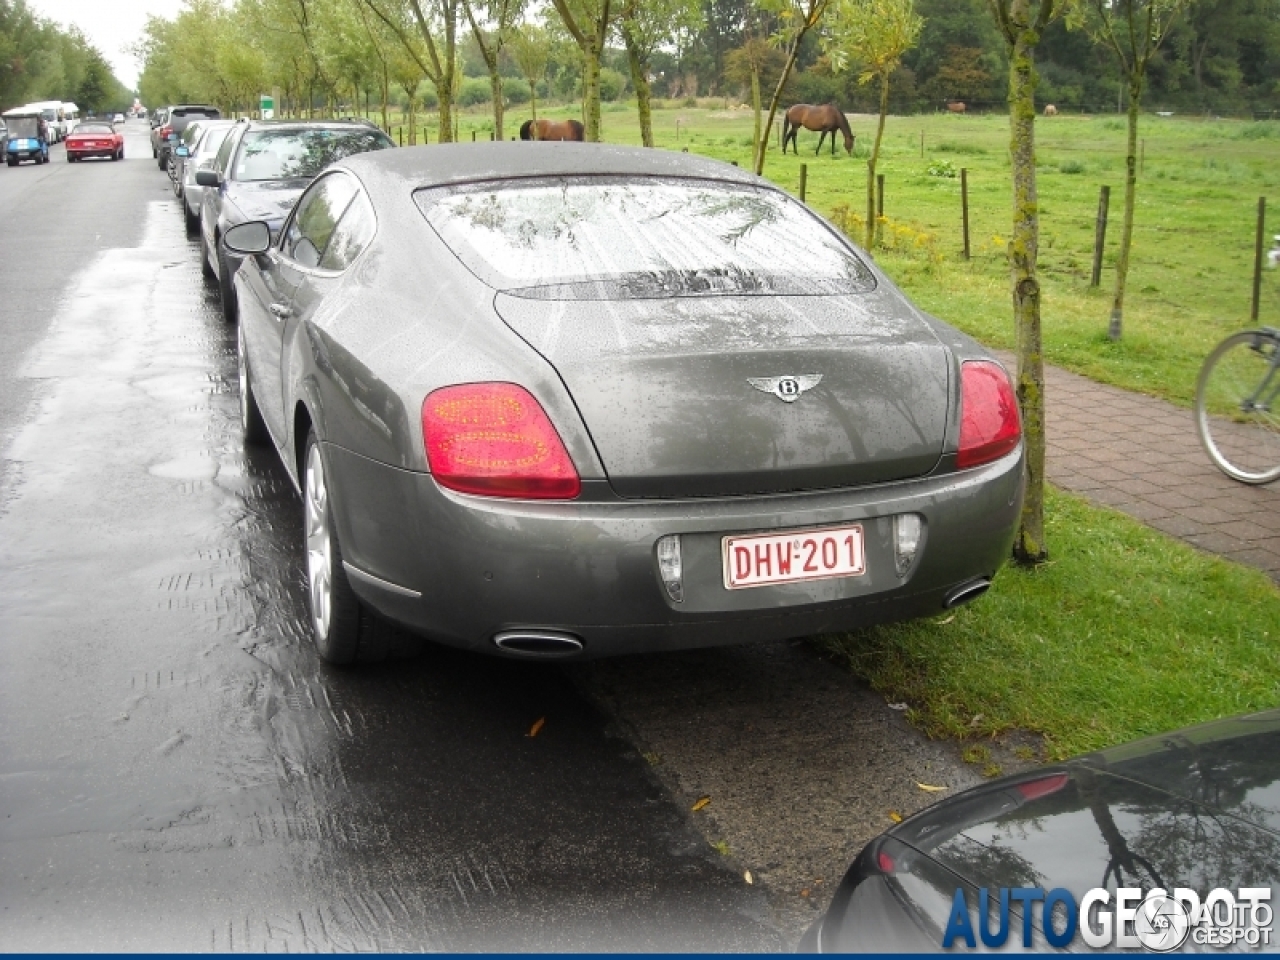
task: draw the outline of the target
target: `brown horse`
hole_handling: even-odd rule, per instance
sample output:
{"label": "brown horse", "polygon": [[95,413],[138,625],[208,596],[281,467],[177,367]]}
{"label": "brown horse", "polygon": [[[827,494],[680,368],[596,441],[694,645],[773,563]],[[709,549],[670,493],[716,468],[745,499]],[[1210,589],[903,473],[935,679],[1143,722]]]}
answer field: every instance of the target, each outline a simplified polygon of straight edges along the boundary
{"label": "brown horse", "polygon": [[951,101],[946,103],[947,110],[954,114],[965,114],[967,109],[965,102]]}
{"label": "brown horse", "polygon": [[557,121],[540,119],[524,121],[519,130],[521,140],[558,141],[584,141],[584,126],[581,122],[572,119]]}
{"label": "brown horse", "polygon": [[833,103],[819,106],[800,104],[790,106],[784,116],[782,146],[785,155],[788,139],[797,153],[796,135],[801,127],[821,134],[815,155],[819,152],[826,136],[831,134],[831,151],[833,156],[835,149],[835,133],[837,129],[843,133],[845,151],[851,154],[855,138],[851,131],[844,113]]}

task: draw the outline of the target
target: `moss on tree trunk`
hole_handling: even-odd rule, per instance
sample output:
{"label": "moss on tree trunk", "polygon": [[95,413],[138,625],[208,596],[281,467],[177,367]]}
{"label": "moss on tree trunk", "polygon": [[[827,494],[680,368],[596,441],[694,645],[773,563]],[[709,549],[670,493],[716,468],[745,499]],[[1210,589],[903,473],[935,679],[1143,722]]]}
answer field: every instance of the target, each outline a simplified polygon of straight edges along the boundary
{"label": "moss on tree trunk", "polygon": [[651,110],[651,91],[647,76],[648,72],[638,49],[632,41],[630,33],[624,30],[624,39],[627,51],[631,78],[636,91],[638,115],[640,126],[643,146],[650,148],[654,147]]}
{"label": "moss on tree trunk", "polygon": [[1044,385],[1040,303],[1041,292],[1037,276],[1038,242],[1038,204],[1034,139],[1036,74],[1034,64],[1034,50],[1039,38],[1035,30],[1025,27],[1018,31],[1011,49],[1009,99],[1011,132],[1010,145],[1013,193],[1012,237],[1009,251],[1017,353],[1016,389],[1022,418],[1028,480],[1020,525],[1014,545],[1014,559],[1021,564],[1040,563],[1048,557],[1044,536],[1044,502],[1043,491],[1045,456]]}

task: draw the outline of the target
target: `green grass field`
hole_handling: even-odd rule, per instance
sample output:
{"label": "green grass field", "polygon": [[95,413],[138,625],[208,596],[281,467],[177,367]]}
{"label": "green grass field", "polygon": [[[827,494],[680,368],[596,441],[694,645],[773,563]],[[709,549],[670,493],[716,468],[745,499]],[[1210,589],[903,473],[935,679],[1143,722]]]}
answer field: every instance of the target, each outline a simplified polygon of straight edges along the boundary
{"label": "green grass field", "polygon": [[[1272,192],[1272,205],[1279,208],[1280,123],[1144,117],[1140,134],[1144,142],[1123,341],[1113,345],[1106,336],[1122,212],[1125,128],[1120,117],[1062,115],[1037,121],[1044,335],[1047,360],[1093,378],[1190,405],[1199,364],[1220,338],[1248,325],[1258,196]],[[919,305],[995,347],[1012,347],[1013,337],[1005,248],[1011,220],[1007,117],[936,115],[888,118],[879,171],[886,176],[885,211],[897,248],[877,252],[877,259]],[[826,217],[843,205],[860,214],[865,206],[866,157],[874,134],[874,116],[854,116],[855,156],[814,154],[818,134],[800,133],[800,156],[771,148],[764,175],[792,193],[798,193],[801,163],[807,164],[807,203]],[[750,166],[752,122],[751,110],[667,105],[653,112],[656,143]],[[1089,288],[1099,186],[1112,187],[1111,212],[1101,288]],[[602,117],[608,142],[639,143],[638,123],[632,105],[611,104]],[[1280,325],[1280,284],[1273,270],[1264,277],[1261,321]],[[971,260],[963,260],[960,168],[968,168]],[[489,116],[475,108],[460,119],[462,140],[475,128],[483,139],[492,128]],[[508,136],[528,114],[524,108],[508,111]],[[542,112],[558,116],[575,112],[564,107]],[[1280,231],[1278,214],[1267,237]]]}

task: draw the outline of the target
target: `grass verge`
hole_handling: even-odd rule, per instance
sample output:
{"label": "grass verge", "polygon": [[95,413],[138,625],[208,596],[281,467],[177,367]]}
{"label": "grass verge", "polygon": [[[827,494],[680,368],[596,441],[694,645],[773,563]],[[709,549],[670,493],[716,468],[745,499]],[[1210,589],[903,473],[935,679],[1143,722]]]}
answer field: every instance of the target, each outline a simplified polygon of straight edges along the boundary
{"label": "grass verge", "polygon": [[819,638],[816,642],[890,700],[910,703],[910,720],[931,736],[976,741],[1020,728],[1045,737],[1047,759],[1057,759],[1213,718],[1280,705],[1280,592],[1263,574],[1196,550],[1123,515],[1051,490],[1046,513],[1054,560],[1034,570],[1007,568],[998,575],[996,588],[974,604],[938,618]]}

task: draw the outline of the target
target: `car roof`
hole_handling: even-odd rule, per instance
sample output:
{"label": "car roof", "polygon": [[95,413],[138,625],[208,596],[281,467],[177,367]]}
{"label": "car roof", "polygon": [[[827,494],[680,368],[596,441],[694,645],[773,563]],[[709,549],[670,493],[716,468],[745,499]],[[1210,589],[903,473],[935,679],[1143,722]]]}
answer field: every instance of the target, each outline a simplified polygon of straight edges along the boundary
{"label": "car roof", "polygon": [[334,165],[356,174],[371,193],[402,193],[405,186],[417,188],[479,181],[578,175],[681,177],[711,179],[748,184],[767,185],[765,181],[734,165],[691,154],[658,149],[588,143],[536,142],[518,141],[430,145],[364,153],[346,158]]}

